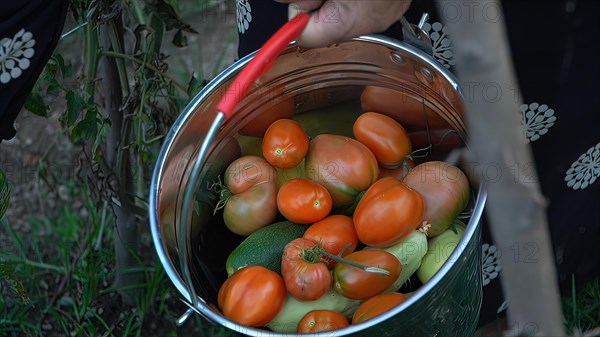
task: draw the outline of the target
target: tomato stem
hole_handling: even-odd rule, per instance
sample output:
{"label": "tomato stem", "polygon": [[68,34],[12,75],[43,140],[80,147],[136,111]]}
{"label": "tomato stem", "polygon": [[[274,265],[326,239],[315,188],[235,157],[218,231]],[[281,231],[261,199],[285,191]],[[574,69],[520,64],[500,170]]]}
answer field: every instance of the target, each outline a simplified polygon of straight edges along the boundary
{"label": "tomato stem", "polygon": [[216,205],[213,211],[213,216],[220,210],[225,207],[226,203],[233,194],[221,181],[220,175],[218,177],[218,181],[207,187],[209,191],[213,191],[219,195],[219,200]]}
{"label": "tomato stem", "polygon": [[[448,130],[441,138],[439,142],[435,144],[431,144],[431,143],[427,146],[426,147],[415,150],[408,156],[406,156],[412,159],[413,158],[423,158],[428,156],[429,154],[429,150],[438,146],[442,144],[443,142],[449,135],[457,133],[457,131],[452,129],[453,130]],[[415,156],[415,154],[417,154],[426,151],[426,153],[422,155]]]}
{"label": "tomato stem", "polygon": [[361,269],[367,272],[380,274],[386,276],[391,275],[389,271],[385,269],[377,267],[363,265],[343,258],[342,259],[341,255],[346,248],[338,255],[334,255],[328,252],[324,249],[319,247],[314,247],[313,249],[317,254],[325,256],[331,259],[336,261],[336,262],[345,264]]}
{"label": "tomato stem", "polygon": [[470,211],[466,211],[459,214],[457,218],[462,220],[467,219],[468,219],[472,216],[472,212]]}
{"label": "tomato stem", "polygon": [[348,250],[352,247],[352,243],[348,243],[340,252],[338,255],[340,257],[342,257],[345,253]]}
{"label": "tomato stem", "polygon": [[429,236],[429,231],[432,226],[430,223],[425,220],[424,220],[421,225],[417,228],[417,230],[423,233],[427,236]]}

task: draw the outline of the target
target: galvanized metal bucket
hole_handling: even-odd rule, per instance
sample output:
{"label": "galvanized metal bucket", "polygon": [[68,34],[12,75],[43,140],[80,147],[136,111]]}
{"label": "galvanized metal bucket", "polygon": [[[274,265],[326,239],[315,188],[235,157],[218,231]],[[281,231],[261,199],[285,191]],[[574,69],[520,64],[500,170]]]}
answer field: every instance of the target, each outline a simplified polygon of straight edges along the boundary
{"label": "galvanized metal bucket", "polygon": [[[223,96],[233,94],[227,90],[233,78],[255,55],[250,55],[238,61],[213,80],[192,100],[179,117],[167,136],[157,161],[150,191],[150,225],[157,254],[169,277],[190,309],[187,316],[196,312],[209,321],[248,336],[292,336],[240,325],[227,319],[215,309],[218,289],[227,276],[224,266],[228,255],[241,239],[228,231],[223,223],[221,214],[213,215],[214,197],[207,188],[241,152],[234,136],[250,126],[260,128],[270,122],[281,109],[291,109],[296,115],[320,107],[356,100],[366,86],[390,89],[401,93],[421,106],[420,115],[427,119],[427,112],[434,113],[466,140],[466,131],[463,121],[460,88],[453,74],[422,50],[396,40],[378,36],[367,36],[324,48],[304,50],[293,44],[282,53],[270,70],[259,78],[238,106],[236,113],[217,128],[212,123],[218,116],[215,108]],[[472,214],[462,241],[438,273],[428,282],[420,287],[404,302],[389,312],[361,324],[318,335],[327,336],[468,336],[474,331],[478,320],[482,297],[480,221],[487,194],[472,183],[475,191],[469,207]]]}

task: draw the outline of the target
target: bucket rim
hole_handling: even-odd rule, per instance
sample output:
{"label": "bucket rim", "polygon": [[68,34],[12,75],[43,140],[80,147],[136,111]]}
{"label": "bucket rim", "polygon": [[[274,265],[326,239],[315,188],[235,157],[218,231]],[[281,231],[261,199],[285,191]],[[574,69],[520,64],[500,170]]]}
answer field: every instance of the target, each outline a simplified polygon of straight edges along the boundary
{"label": "bucket rim", "polygon": [[[155,164],[152,176],[149,194],[149,218],[151,234],[156,253],[167,275],[188,305],[193,302],[187,286],[175,266],[165,247],[165,243],[160,230],[158,210],[159,184],[162,179],[167,156],[170,152],[177,136],[184,126],[186,121],[193,115],[199,105],[221,85],[235,75],[256,56],[257,50],[240,59],[222,71],[204,86],[189,102],[178,117],[165,137]],[[449,258],[431,280],[423,285],[403,302],[391,310],[368,321],[336,330],[336,335],[345,336],[361,331],[370,326],[375,325],[396,315],[426,295],[454,267],[455,263],[462,254],[463,250],[455,249]],[[430,66],[449,83],[461,99],[465,98],[456,76],[430,55],[418,48],[396,39],[377,34],[355,37],[347,42],[359,41],[381,45],[399,51],[405,52]],[[261,329],[253,328],[236,323],[216,312],[198,295],[198,308],[190,308],[213,323],[223,326],[236,332],[245,334],[249,336],[263,336],[266,332],[270,336],[277,337],[296,336],[296,334],[283,334]],[[475,203],[474,209],[464,234],[459,243],[460,247],[465,247],[474,236],[480,225],[480,221],[487,198],[487,194],[482,185],[480,185]],[[299,47],[294,40],[284,51],[285,53]],[[316,336],[330,336],[326,332],[314,334]]]}

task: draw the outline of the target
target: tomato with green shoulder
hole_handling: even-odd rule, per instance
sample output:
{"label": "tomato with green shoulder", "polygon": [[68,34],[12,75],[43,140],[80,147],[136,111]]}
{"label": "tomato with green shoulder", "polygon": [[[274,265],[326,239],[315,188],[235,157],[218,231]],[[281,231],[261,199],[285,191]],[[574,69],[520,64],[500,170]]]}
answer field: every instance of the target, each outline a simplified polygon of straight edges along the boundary
{"label": "tomato with green shoulder", "polygon": [[309,149],[305,159],[306,174],[308,178],[324,186],[329,192],[332,198],[334,209],[344,209],[352,206],[360,194],[371,186],[378,178],[378,166],[376,157],[368,147],[354,139],[344,136],[329,134],[322,134],[315,137],[310,143]]}

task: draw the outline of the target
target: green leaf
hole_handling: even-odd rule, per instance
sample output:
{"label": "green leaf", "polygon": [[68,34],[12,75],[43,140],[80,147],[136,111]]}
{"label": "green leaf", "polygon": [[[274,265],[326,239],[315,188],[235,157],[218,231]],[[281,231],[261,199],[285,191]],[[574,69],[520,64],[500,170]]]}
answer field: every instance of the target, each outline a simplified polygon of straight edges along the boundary
{"label": "green leaf", "polygon": [[177,0],[165,0],[173,9],[174,7],[175,12],[179,13],[179,1]]}
{"label": "green leaf", "polygon": [[55,53],[57,54],[53,54],[52,59],[55,61],[59,71],[62,73],[63,77],[68,77],[72,76],[72,68],[71,64],[66,64],[64,59],[61,54]]}
{"label": "green leaf", "polygon": [[111,121],[107,118],[103,118],[100,123],[100,127],[95,137],[94,143],[92,149],[95,161],[99,159],[102,155],[101,151],[102,147],[105,143],[109,133],[111,125]]}
{"label": "green leaf", "polygon": [[165,27],[167,31],[175,29],[182,30],[186,32],[195,33],[197,34],[198,32],[194,30],[191,26],[181,21],[175,10],[172,5],[164,0],[147,0],[146,3],[146,12],[155,14],[165,23]]}
{"label": "green leaf", "polygon": [[74,142],[85,141],[93,141],[97,135],[98,127],[98,120],[97,115],[95,109],[91,109],[86,112],[85,117],[81,120],[73,127],[71,136]]}
{"label": "green leaf", "polygon": [[165,29],[164,24],[160,18],[154,14],[151,16],[150,25],[151,29],[153,30],[154,36],[150,50],[154,55],[160,54],[161,50],[161,46],[164,34]]}
{"label": "green leaf", "polygon": [[0,172],[0,218],[1,220],[4,216],[9,206],[10,200],[10,196],[12,188],[5,175],[1,170]]}
{"label": "green leaf", "polygon": [[0,281],[4,281],[8,284],[10,289],[11,289],[20,297],[24,304],[29,304],[30,300],[23,285],[16,277],[16,267],[11,264],[0,262]]}
{"label": "green leaf", "polygon": [[69,127],[73,125],[77,120],[80,115],[84,105],[83,97],[71,90],[69,90],[66,94],[67,107],[66,114],[66,122]]}
{"label": "green leaf", "polygon": [[187,92],[189,96],[189,97],[193,97],[206,85],[206,81],[201,79],[200,75],[196,72],[194,72],[188,84]]}
{"label": "green leaf", "polygon": [[46,64],[44,71],[47,75],[51,75],[53,77],[57,77],[60,73],[64,77],[68,77],[72,76],[72,69],[71,65],[66,63],[62,55],[58,53],[54,53],[51,57]]}
{"label": "green leaf", "polygon": [[56,65],[52,63],[48,63],[45,67],[37,83],[43,83],[47,86],[46,93],[47,95],[51,95],[56,93],[63,89],[62,85],[57,79],[57,74]]}
{"label": "green leaf", "polygon": [[48,117],[49,107],[45,103],[42,96],[38,92],[32,91],[27,97],[24,104],[24,108],[38,116],[43,117]]}
{"label": "green leaf", "polygon": [[177,46],[178,47],[183,47],[187,46],[187,38],[183,33],[181,29],[179,29],[174,36],[172,41],[173,45]]}

